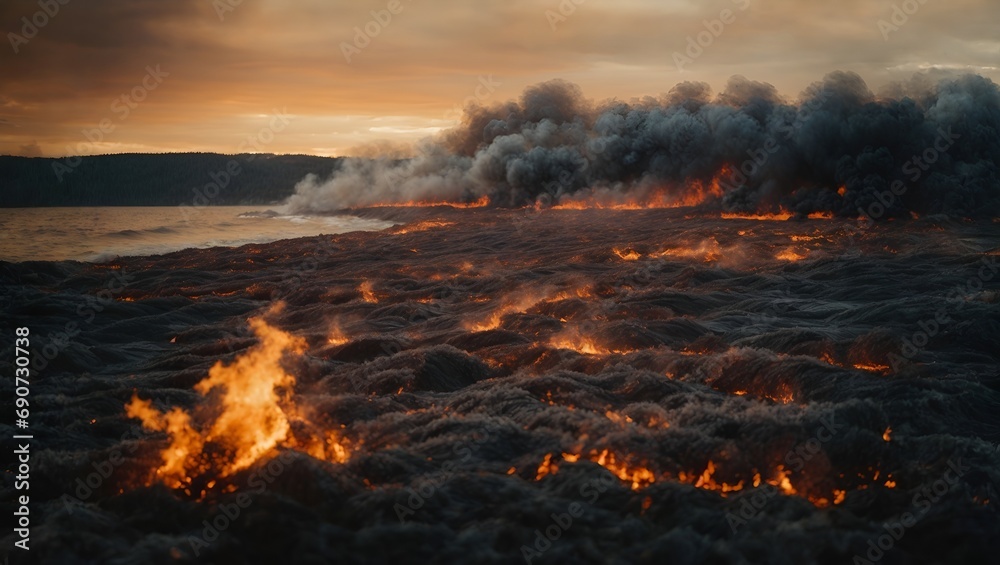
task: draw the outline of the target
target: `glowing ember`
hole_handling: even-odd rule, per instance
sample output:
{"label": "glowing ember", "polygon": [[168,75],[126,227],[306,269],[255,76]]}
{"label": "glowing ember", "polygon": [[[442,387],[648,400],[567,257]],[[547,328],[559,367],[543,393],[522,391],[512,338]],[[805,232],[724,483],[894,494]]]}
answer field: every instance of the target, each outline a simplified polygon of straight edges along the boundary
{"label": "glowing ember", "polygon": [[[651,470],[642,466],[633,467],[619,461],[607,448],[601,451],[592,450],[586,455],[578,453],[562,453],[561,456],[564,461],[574,463],[585,457],[586,459],[604,467],[634,490],[638,490],[647,486],[655,481],[655,476]],[[559,468],[557,463],[552,462],[552,454],[547,454],[539,466],[536,475],[536,480],[540,480],[546,476],[557,472]]]}
{"label": "glowing ember", "polygon": [[486,331],[495,329],[499,327],[503,317],[506,315],[516,313],[522,313],[533,306],[545,300],[548,295],[548,288],[536,291],[528,291],[520,293],[515,293],[507,296],[503,299],[500,307],[496,309],[486,317],[474,322],[466,324],[466,328],[475,331]]}
{"label": "glowing ember", "polygon": [[856,363],[852,366],[856,369],[878,374],[887,375],[890,371],[890,367],[887,365],[876,363],[865,362],[861,363]]}
{"label": "glowing ember", "polygon": [[803,254],[791,248],[788,248],[781,251],[775,255],[775,258],[779,260],[791,262],[795,262],[800,261],[808,257],[808,254]]}
{"label": "glowing ember", "polygon": [[723,219],[755,220],[758,221],[783,221],[791,219],[793,217],[793,213],[783,210],[779,213],[763,214],[728,213],[724,213],[719,216]]}
{"label": "glowing ember", "polygon": [[551,462],[552,454],[546,454],[543,460],[540,464],[536,472],[535,481],[540,480],[548,475],[553,474],[558,471],[558,466]]}
{"label": "glowing ember", "polygon": [[737,484],[733,485],[725,483],[718,483],[713,477],[716,471],[715,464],[710,460],[707,464],[706,468],[703,473],[696,478],[682,471],[677,477],[680,482],[694,483],[694,487],[721,492],[725,497],[726,493],[742,490],[745,481],[740,480]]}
{"label": "glowing ember", "polygon": [[[195,386],[195,390],[208,399],[207,409],[194,411],[196,415],[208,414],[209,422],[196,427],[191,415],[176,407],[163,414],[153,408],[150,401],[134,396],[126,408],[129,417],[140,419],[146,429],[167,432],[170,443],[161,453],[163,463],[155,472],[157,478],[173,488],[181,488],[191,483],[194,477],[209,474],[225,477],[247,468],[259,459],[273,453],[278,446],[299,449],[316,457],[339,462],[345,461],[349,455],[336,432],[316,432],[301,440],[290,436],[291,421],[301,420],[298,409],[291,403],[289,396],[295,381],[279,364],[286,353],[301,353],[305,348],[304,340],[273,328],[260,319],[250,319],[250,326],[261,340],[228,366],[219,361],[209,370],[209,375]],[[216,388],[221,392],[217,395],[210,395]]]}
{"label": "glowing ember", "polygon": [[478,208],[487,207],[491,202],[487,196],[483,196],[476,200],[471,202],[463,202],[439,200],[406,201],[396,202],[383,202],[366,205],[366,207],[374,208],[411,207],[427,207],[444,206],[461,209]]}
{"label": "glowing ember", "polygon": [[349,342],[350,338],[344,333],[339,324],[334,324],[329,333],[327,340],[327,344],[336,346],[345,344]]}
{"label": "glowing ember", "polygon": [[656,257],[685,258],[695,259],[707,262],[714,262],[720,260],[723,254],[723,251],[719,243],[714,237],[700,242],[697,246],[672,248],[665,249],[655,254]]}
{"label": "glowing ember", "polygon": [[882,436],[883,440],[887,442],[891,441],[891,434],[892,430],[891,427],[887,427]]}
{"label": "glowing ember", "polygon": [[395,234],[400,235],[430,230],[430,229],[443,228],[455,225],[455,223],[451,222],[435,220],[425,220],[406,225],[392,230]]}
{"label": "glowing ember", "polygon": [[617,256],[626,261],[635,261],[641,258],[641,254],[634,250],[630,249],[626,249],[622,250],[614,247],[613,251]]}
{"label": "glowing ember", "polygon": [[591,338],[573,333],[569,333],[553,338],[550,342],[551,346],[557,349],[565,349],[572,350],[585,355],[602,355],[612,353],[608,349],[604,348],[599,345]]}
{"label": "glowing ember", "polygon": [[378,303],[378,299],[373,290],[373,284],[369,281],[363,281],[359,286],[358,290],[362,295],[363,300],[368,303]]}

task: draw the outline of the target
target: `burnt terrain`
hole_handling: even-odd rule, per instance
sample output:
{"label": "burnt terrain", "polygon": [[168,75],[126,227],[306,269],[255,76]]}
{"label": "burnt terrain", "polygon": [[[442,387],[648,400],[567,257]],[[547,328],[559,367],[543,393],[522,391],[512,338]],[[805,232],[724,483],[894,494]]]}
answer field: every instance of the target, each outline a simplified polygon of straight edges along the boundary
{"label": "burnt terrain", "polygon": [[[403,207],[356,210],[357,214],[401,222],[389,230],[119,259],[106,263],[0,263],[4,336],[25,325],[32,331],[31,551],[11,562],[67,563],[390,563],[859,563],[988,563],[1000,552],[1000,362],[998,224],[931,217],[865,226],[844,219],[726,219],[689,210],[513,210]],[[243,410],[221,433],[237,379],[254,379],[258,369],[275,377],[274,396]],[[6,463],[2,501],[7,517],[14,511],[14,463]],[[171,407],[190,417],[184,433],[159,427]],[[165,455],[183,441],[196,446],[169,473]],[[264,440],[229,436],[277,429],[260,454],[247,448]],[[13,379],[4,379],[1,412],[13,412]],[[211,389],[200,383],[210,375],[229,384]],[[4,437],[18,433],[4,417]],[[2,359],[14,358],[6,338]],[[8,528],[2,547],[17,539]]]}

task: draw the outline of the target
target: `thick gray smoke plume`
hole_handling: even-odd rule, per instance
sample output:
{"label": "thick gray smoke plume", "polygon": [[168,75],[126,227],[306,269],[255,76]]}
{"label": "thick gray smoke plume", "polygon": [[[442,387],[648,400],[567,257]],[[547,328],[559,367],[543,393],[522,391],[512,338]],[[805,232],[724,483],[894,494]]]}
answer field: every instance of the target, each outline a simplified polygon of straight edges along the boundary
{"label": "thick gray smoke plume", "polygon": [[1000,90],[991,80],[972,74],[930,85],[916,77],[906,85],[894,85],[877,97],[856,73],[834,72],[805,90],[799,103],[784,102],[773,86],[735,76],[714,100],[706,83],[681,83],[659,99],[647,98],[629,103],[612,100],[596,104],[585,99],[576,85],[556,80],[528,88],[518,101],[467,109],[462,125],[422,145],[413,159],[351,159],[327,181],[311,175],[299,183],[288,203],[295,212],[321,212],[374,204],[415,201],[471,201],[487,195],[493,205],[505,207],[555,203],[568,196],[642,200],[653,193],[668,201],[689,202],[693,188],[717,179],[720,189],[705,204],[733,211],[766,211],[784,207],[802,214],[824,211],[847,217],[866,215],[874,219],[941,213],[966,217],[1000,216]]}

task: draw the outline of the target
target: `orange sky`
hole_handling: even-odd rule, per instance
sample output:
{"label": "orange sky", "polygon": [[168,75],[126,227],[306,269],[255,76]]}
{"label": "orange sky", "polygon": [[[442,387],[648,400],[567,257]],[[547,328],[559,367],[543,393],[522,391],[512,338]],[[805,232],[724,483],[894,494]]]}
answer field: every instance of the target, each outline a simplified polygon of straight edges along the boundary
{"label": "orange sky", "polygon": [[[683,81],[706,81],[718,90],[733,73],[773,84],[792,100],[807,85],[833,70],[852,70],[862,75],[874,90],[919,71],[934,74],[975,72],[1000,81],[1000,3],[993,0],[908,0],[911,14],[892,13],[899,0],[794,1],[790,0],[483,0],[372,0],[356,1],[300,0],[71,0],[50,17],[42,12],[39,1],[5,0],[0,8],[0,20],[8,42],[0,50],[0,153],[51,156],[129,152],[209,151],[231,153],[250,148],[266,152],[336,155],[383,151],[386,144],[408,144],[455,124],[456,109],[477,96],[485,104],[515,98],[525,86],[559,77],[579,84],[592,99],[657,96]],[[684,51],[700,32],[704,47],[694,58]],[[378,35],[355,42],[355,29],[367,27]],[[674,53],[688,57],[679,70]],[[41,23],[34,31],[21,18]],[[159,66],[159,78],[146,76]],[[287,125],[273,116],[287,114]],[[373,10],[386,24],[374,22]]]}

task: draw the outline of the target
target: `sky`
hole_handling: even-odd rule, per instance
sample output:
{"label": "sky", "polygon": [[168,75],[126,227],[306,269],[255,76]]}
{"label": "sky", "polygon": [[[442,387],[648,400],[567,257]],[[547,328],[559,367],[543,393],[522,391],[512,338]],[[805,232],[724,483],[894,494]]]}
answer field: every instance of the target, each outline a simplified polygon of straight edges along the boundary
{"label": "sky", "polygon": [[4,0],[0,6],[0,24],[7,40],[0,48],[0,154],[55,157],[126,152],[253,152],[343,155],[406,152],[406,146],[456,124],[466,103],[490,104],[516,98],[526,86],[557,78],[575,82],[593,100],[626,100],[663,94],[682,81],[705,81],[718,93],[732,74],[771,83],[792,102],[811,83],[836,70],[855,71],[875,90],[922,72],[935,76],[973,72],[1000,82],[1000,3],[995,0],[497,0],[85,0]]}

